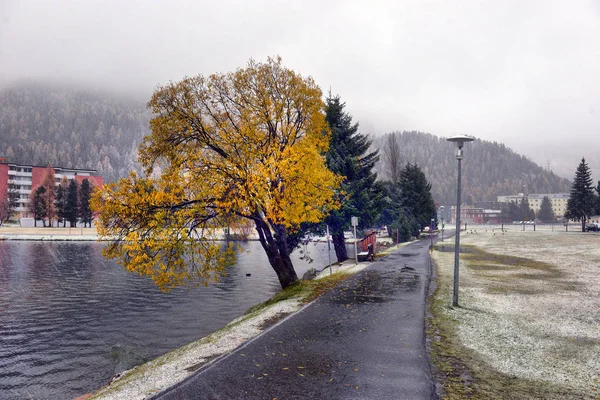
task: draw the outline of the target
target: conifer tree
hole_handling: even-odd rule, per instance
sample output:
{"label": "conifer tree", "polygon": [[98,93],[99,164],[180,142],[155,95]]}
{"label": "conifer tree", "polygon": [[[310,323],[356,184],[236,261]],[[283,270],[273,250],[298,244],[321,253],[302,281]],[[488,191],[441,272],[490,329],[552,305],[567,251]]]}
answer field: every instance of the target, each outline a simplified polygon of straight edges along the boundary
{"label": "conifer tree", "polygon": [[76,180],[72,179],[69,184],[67,193],[66,202],[65,216],[71,227],[76,227],[77,220],[79,212],[78,207],[78,186]]}
{"label": "conifer tree", "polygon": [[55,204],[56,192],[56,186],[55,173],[54,169],[50,166],[48,166],[43,176],[41,186],[45,189],[43,194],[44,198],[44,205],[46,208],[44,213],[44,217],[47,218],[49,227],[52,227],[53,221],[56,217],[56,208]]}
{"label": "conifer tree", "polygon": [[90,205],[91,194],[92,188],[88,179],[84,179],[81,184],[79,191],[79,214],[80,220],[84,227],[89,224],[89,227],[91,227],[91,223],[93,219],[93,214]]}
{"label": "conifer tree", "polygon": [[401,194],[402,203],[405,209],[408,210],[408,214],[413,217],[415,222],[412,227],[411,231],[413,235],[418,236],[420,230],[429,225],[431,218],[436,218],[436,213],[435,204],[431,192],[431,185],[427,180],[424,174],[417,164],[407,163],[400,175],[400,179],[399,186]]}
{"label": "conifer tree", "polygon": [[59,223],[62,222],[64,228],[66,225],[66,211],[67,199],[68,187],[69,183],[67,177],[63,176],[59,185],[57,189],[56,199],[55,203],[57,212],[58,220]]}
{"label": "conifer tree", "polygon": [[8,198],[8,211],[11,217],[15,212],[16,210],[19,205],[18,200],[20,199],[20,195],[16,185],[12,183],[8,186],[7,196]]}
{"label": "conifer tree", "polygon": [[595,190],[596,190],[596,206],[595,213],[596,215],[600,215],[600,181],[598,181],[598,184]]}
{"label": "conifer tree", "polygon": [[374,165],[379,159],[378,151],[368,152],[371,142],[367,135],[358,132],[359,123],[352,123],[352,116],[344,111],[345,105],[338,96],[333,97],[330,93],[326,101],[326,119],[332,133],[329,148],[326,154],[327,166],[331,171],[344,177],[341,187],[342,198],[340,208],[331,212],[324,220],[330,229],[335,250],[338,261],[343,261],[348,258],[345,244],[344,231],[350,228],[351,216],[358,217],[359,227],[372,227],[378,217],[383,204],[383,188],[380,183],[376,182],[377,176],[373,171]]}
{"label": "conifer tree", "polygon": [[45,221],[44,221],[46,209],[45,198],[45,188],[42,186],[38,186],[36,190],[32,191],[30,195],[30,200],[28,204],[29,210],[32,214],[34,219],[34,227],[37,227],[37,221],[42,220],[45,227]]}
{"label": "conifer tree", "polygon": [[0,193],[0,226],[10,218],[9,207],[8,194],[7,192],[5,193]]}
{"label": "conifer tree", "polygon": [[584,158],[583,157],[577,169],[570,193],[570,197],[567,204],[567,210],[565,214],[566,218],[582,222],[582,232],[585,231],[586,220],[594,213],[597,202],[594,193],[594,189],[592,185],[592,181],[591,172]]}
{"label": "conifer tree", "polygon": [[540,209],[538,213],[538,218],[543,222],[550,222],[554,221],[554,217],[555,218],[551,203],[548,197],[544,196],[541,203]]}

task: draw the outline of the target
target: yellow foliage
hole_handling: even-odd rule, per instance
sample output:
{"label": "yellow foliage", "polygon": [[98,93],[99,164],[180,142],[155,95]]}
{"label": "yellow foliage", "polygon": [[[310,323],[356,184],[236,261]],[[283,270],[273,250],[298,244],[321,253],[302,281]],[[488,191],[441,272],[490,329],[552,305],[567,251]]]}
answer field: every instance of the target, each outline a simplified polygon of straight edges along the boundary
{"label": "yellow foliage", "polygon": [[[131,176],[114,184],[107,185],[93,196],[93,208],[100,212],[99,235],[117,238],[105,251],[108,256],[118,258],[130,270],[152,277],[159,287],[166,289],[188,281],[205,283],[218,276],[232,259],[233,249],[222,250],[214,241],[213,231],[242,217],[266,224],[273,230],[279,227],[294,231],[302,222],[318,222],[332,209],[337,207],[334,195],[342,179],[327,169],[323,155],[329,145],[329,131],[325,118],[321,91],[311,78],[305,78],[282,66],[280,58],[269,59],[264,64],[250,60],[247,67],[231,73],[192,77],[158,88],[148,104],[155,115],[150,122],[152,133],[145,138],[139,150],[140,158],[148,177]],[[160,166],[160,176],[152,177],[155,166]]]}

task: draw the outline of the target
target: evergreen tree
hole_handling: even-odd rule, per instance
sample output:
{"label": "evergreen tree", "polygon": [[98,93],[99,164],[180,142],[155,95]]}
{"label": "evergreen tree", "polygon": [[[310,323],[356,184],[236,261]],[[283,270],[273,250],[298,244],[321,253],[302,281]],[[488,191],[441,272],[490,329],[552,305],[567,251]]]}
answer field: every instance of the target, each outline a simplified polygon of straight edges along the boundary
{"label": "evergreen tree", "polygon": [[36,190],[31,192],[29,204],[28,203],[29,210],[32,214],[34,219],[34,226],[37,227],[37,220],[42,220],[45,227],[44,217],[46,217],[45,213],[47,209],[45,202],[45,193],[46,189],[42,186],[38,186]]}
{"label": "evergreen tree", "polygon": [[503,220],[508,221],[517,221],[521,220],[520,215],[520,209],[518,205],[513,201],[511,201],[511,202],[502,206],[502,214]]}
{"label": "evergreen tree", "polygon": [[329,148],[326,154],[327,166],[333,172],[344,177],[341,187],[341,207],[328,215],[325,220],[330,229],[335,250],[338,261],[343,261],[348,258],[345,245],[344,230],[349,229],[352,215],[358,217],[359,228],[373,227],[383,206],[384,191],[381,183],[376,182],[377,176],[373,171],[374,165],[379,159],[378,151],[369,151],[371,143],[367,135],[358,132],[358,123],[352,123],[352,116],[344,111],[345,103],[341,102],[339,96],[332,97],[330,93],[326,101],[326,119],[332,133]]}
{"label": "evergreen tree", "polygon": [[68,187],[69,183],[67,178],[64,175],[57,189],[56,199],[55,203],[57,212],[58,220],[59,223],[62,222],[64,228],[66,225],[66,211],[67,199]]}
{"label": "evergreen tree", "polygon": [[535,215],[534,211],[530,208],[529,203],[527,198],[525,196],[519,205],[519,218],[518,218],[520,221],[533,220],[535,219]]}
{"label": "evergreen tree", "polygon": [[66,200],[66,205],[65,216],[71,227],[76,227],[77,220],[79,212],[78,207],[78,186],[76,181],[73,178],[69,183]]}
{"label": "evergreen tree", "polygon": [[4,193],[0,194],[0,226],[5,222],[9,220],[10,217],[9,208],[8,193]]}
{"label": "evergreen tree", "polygon": [[52,227],[53,220],[56,218],[56,209],[55,205],[56,191],[56,186],[55,173],[54,169],[50,166],[48,166],[43,176],[41,186],[45,188],[44,195],[44,205],[46,209],[44,213],[44,217],[47,218],[49,227]]}
{"label": "evergreen tree", "polygon": [[90,205],[91,194],[92,188],[88,179],[84,179],[81,184],[79,192],[79,216],[82,223],[85,228],[87,223],[91,228],[91,223],[93,219],[93,214]]}
{"label": "evergreen tree", "polygon": [[564,216],[569,219],[573,219],[582,223],[582,231],[585,231],[586,220],[594,213],[596,207],[597,201],[594,194],[594,189],[592,185],[592,181],[591,172],[583,157],[579,166],[578,166],[572,186],[569,199],[567,205],[567,211]]}
{"label": "evergreen tree", "polygon": [[12,183],[8,186],[7,198],[8,196],[8,208],[9,218],[14,214],[16,210],[19,205],[18,200],[20,199],[20,195],[16,185]]}
{"label": "evergreen tree", "polygon": [[596,206],[595,213],[596,215],[600,215],[600,181],[598,181],[598,184],[595,190],[596,190]]}
{"label": "evergreen tree", "polygon": [[555,217],[553,212],[551,203],[548,197],[544,196],[541,203],[540,209],[538,213],[538,218],[543,222],[553,222]]}
{"label": "evergreen tree", "polygon": [[399,186],[401,195],[402,206],[408,211],[408,215],[414,218],[411,231],[416,237],[424,227],[429,226],[432,218],[437,219],[435,204],[431,192],[431,185],[427,180],[424,174],[417,164],[407,163],[401,173]]}

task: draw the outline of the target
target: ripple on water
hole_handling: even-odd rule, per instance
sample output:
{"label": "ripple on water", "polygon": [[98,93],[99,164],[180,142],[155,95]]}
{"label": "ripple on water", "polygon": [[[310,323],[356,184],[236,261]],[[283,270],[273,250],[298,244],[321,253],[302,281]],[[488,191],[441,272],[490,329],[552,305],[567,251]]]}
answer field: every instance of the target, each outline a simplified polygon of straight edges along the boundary
{"label": "ripple on water", "polygon": [[[193,289],[179,288],[166,294],[159,292],[150,280],[128,272],[114,262],[105,260],[101,255],[102,243],[19,242],[1,241],[0,246],[0,387],[0,399],[7,400],[28,398],[43,399],[71,398],[97,389],[107,383],[118,370],[158,356],[218,329],[245,312],[251,306],[267,299],[279,290],[279,284],[258,243],[252,242],[243,245],[250,253],[239,254],[237,265],[228,268],[227,275],[219,283]],[[327,262],[326,244],[310,248],[314,263],[294,262],[300,276],[310,267],[322,268]]]}

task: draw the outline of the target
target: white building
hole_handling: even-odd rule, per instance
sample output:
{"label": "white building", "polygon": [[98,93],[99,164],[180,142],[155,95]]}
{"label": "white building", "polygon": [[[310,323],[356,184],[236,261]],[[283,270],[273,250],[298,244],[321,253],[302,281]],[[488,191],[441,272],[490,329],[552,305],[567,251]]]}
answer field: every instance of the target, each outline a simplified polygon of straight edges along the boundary
{"label": "white building", "polygon": [[516,195],[501,195],[497,197],[499,203],[508,203],[513,202],[516,204],[520,204],[524,198],[528,198],[529,206],[536,214],[540,210],[543,198],[547,196],[550,201],[554,215],[557,217],[563,217],[567,209],[567,204],[570,197],[570,193],[560,193],[538,194],[530,194],[526,195],[523,193],[519,193]]}

